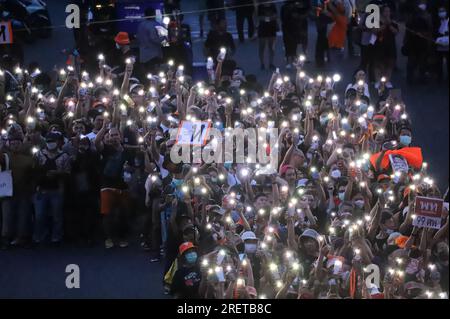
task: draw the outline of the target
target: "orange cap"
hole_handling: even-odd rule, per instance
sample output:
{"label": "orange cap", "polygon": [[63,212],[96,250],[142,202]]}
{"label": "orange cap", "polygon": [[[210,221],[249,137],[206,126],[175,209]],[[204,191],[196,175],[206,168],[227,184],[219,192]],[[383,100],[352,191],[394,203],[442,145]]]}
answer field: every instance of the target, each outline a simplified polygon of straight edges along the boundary
{"label": "orange cap", "polygon": [[185,242],[179,246],[179,254],[181,255],[186,251],[189,249],[194,248],[195,248],[195,247],[192,242]]}
{"label": "orange cap", "polygon": [[126,45],[130,44],[130,41],[129,36],[127,32],[119,32],[114,39],[117,44],[122,45]]}

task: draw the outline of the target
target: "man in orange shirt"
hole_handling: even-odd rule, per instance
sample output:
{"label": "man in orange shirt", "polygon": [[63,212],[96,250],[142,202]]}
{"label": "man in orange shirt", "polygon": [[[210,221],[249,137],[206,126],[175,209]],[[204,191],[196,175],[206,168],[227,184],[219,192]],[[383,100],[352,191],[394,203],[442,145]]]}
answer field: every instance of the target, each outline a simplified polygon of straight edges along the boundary
{"label": "man in orange shirt", "polygon": [[329,52],[329,56],[332,63],[335,68],[339,66],[339,62],[343,59],[348,25],[348,20],[345,14],[345,8],[343,0],[333,0],[326,5],[324,13],[333,19],[334,24],[330,31],[328,36]]}

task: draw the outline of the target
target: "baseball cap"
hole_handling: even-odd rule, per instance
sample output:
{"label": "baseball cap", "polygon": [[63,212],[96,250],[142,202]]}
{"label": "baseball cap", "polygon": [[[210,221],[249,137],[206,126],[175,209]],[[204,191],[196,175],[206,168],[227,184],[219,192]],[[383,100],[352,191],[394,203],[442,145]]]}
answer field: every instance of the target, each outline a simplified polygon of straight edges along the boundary
{"label": "baseball cap", "polygon": [[114,39],[117,44],[122,45],[126,45],[130,44],[130,41],[129,36],[127,32],[119,32]]}
{"label": "baseball cap", "polygon": [[48,133],[45,138],[47,142],[48,141],[55,141],[55,142],[59,140],[63,136],[58,132],[56,132],[52,131]]}
{"label": "baseball cap", "polygon": [[188,250],[192,248],[195,248],[194,244],[191,242],[185,242],[179,246],[179,254],[181,255]]}
{"label": "baseball cap", "polygon": [[250,231],[248,231],[244,232],[241,236],[241,238],[243,241],[248,240],[257,240],[257,238],[254,232]]}
{"label": "baseball cap", "polygon": [[312,229],[307,229],[300,235],[300,239],[304,238],[306,237],[311,238],[317,241],[318,241],[318,237],[320,236],[318,232]]}

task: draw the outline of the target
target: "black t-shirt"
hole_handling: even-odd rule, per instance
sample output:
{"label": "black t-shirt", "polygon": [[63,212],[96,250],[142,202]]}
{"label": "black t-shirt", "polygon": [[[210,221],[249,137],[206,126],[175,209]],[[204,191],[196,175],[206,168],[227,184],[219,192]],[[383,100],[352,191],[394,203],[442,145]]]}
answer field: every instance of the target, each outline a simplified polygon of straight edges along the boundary
{"label": "black t-shirt", "polygon": [[232,35],[228,32],[220,33],[214,30],[209,32],[207,39],[205,43],[205,48],[207,49],[208,55],[214,59],[218,56],[220,52],[220,48],[224,47],[231,53],[235,51],[235,46],[234,41]]}
{"label": "black t-shirt", "polygon": [[260,20],[258,33],[259,37],[275,37],[277,30],[277,22],[275,17],[273,17],[277,15],[277,7],[273,4],[262,4],[258,6],[258,16]]}
{"label": "black t-shirt", "polygon": [[105,145],[103,150],[101,154],[102,156],[102,176],[101,187],[104,188],[127,189],[127,185],[123,179],[123,166],[127,161],[131,163],[132,155],[128,150],[118,151],[113,147],[109,145]]}
{"label": "black t-shirt", "polygon": [[80,192],[89,192],[98,190],[99,184],[98,171],[99,173],[99,161],[98,154],[92,151],[88,151],[85,153],[77,153],[73,162],[72,167],[72,172],[71,177],[72,181],[71,185],[75,191]]}
{"label": "black t-shirt", "polygon": [[202,276],[198,265],[191,267],[182,267],[177,270],[173,278],[171,289],[171,294],[178,297],[180,299],[199,299],[199,288]]}
{"label": "black t-shirt", "polygon": [[302,32],[307,32],[307,28],[308,24],[307,16],[309,9],[309,3],[304,3],[303,7],[299,7],[292,3],[287,3],[282,7],[281,12],[281,19],[283,27],[283,31],[291,33],[296,35]]}

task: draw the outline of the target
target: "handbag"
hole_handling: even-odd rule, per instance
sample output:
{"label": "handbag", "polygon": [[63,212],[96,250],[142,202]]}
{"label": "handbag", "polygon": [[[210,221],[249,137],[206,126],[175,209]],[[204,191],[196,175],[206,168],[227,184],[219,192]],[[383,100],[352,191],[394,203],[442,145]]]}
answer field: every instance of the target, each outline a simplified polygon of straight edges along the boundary
{"label": "handbag", "polygon": [[5,198],[14,196],[13,195],[13,184],[12,173],[10,169],[9,156],[6,154],[4,155],[5,159],[5,170],[1,171],[0,174],[0,198]]}

